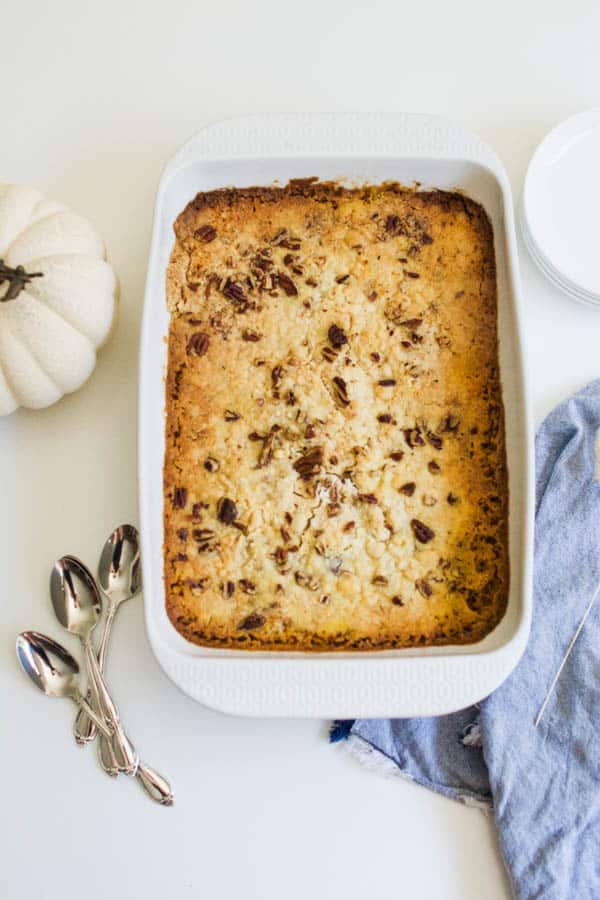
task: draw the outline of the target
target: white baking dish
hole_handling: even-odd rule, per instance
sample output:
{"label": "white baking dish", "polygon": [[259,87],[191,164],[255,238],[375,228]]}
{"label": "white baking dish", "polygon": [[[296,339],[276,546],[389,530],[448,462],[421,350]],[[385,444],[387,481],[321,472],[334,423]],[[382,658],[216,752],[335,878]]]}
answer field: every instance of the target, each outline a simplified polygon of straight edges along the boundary
{"label": "white baking dish", "polygon": [[[533,502],[533,440],[523,365],[520,326],[521,301],[511,195],[505,171],[492,151],[479,139],[453,123],[424,115],[306,115],[248,116],[211,125],[192,138],[166,166],[158,190],[146,288],[140,359],[139,437],[140,508],[146,620],[150,642],[163,669],[178,686],[198,701],[225,712],[249,716],[370,717],[442,715],[480,700],[498,686],[516,665],[525,647],[530,627]],[[507,613],[497,628],[481,642],[470,646],[359,653],[315,654],[218,650],[197,647],[185,641],[170,624],[164,606],[162,551],[162,475],[164,448],[164,380],[167,357],[168,317],[165,302],[165,272],[173,242],[173,221],[198,191],[227,186],[261,185],[314,175],[321,178],[374,183],[390,180],[430,187],[462,190],[484,205],[493,223],[497,266],[501,370],[506,416],[510,495],[510,544],[511,586]]]}

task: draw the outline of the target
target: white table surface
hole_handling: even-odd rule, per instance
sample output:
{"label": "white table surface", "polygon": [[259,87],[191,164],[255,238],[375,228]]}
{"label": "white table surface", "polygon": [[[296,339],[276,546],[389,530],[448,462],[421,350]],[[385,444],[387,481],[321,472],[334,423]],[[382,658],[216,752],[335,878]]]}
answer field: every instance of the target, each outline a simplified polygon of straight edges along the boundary
{"label": "white table surface", "polygon": [[[357,110],[426,111],[456,117],[480,133],[502,157],[518,195],[528,159],[545,132],[563,117],[600,103],[600,6],[592,0],[478,3],[329,2],[156,2],[57,0],[50,4],[5,0],[2,7],[0,179],[33,184],[92,218],[103,233],[123,286],[120,324],[88,385],[47,412],[18,413],[0,422],[2,503],[0,628],[1,732],[0,894],[7,900],[193,897],[262,900],[416,896],[430,900],[500,900],[510,895],[490,818],[402,781],[389,781],[370,773],[327,744],[325,722],[235,720],[201,708],[178,691],[159,670],[145,637],[141,600],[121,611],[110,655],[110,676],[126,725],[149,761],[172,778],[177,797],[173,810],[152,807],[134,783],[109,781],[98,769],[92,751],[77,748],[69,735],[73,708],[37,694],[18,669],[13,650],[15,633],[29,626],[63,637],[49,610],[47,579],[52,560],[69,551],[94,564],[104,536],[120,521],[137,522],[136,458],[136,355],[154,191],[163,161],[192,133],[212,119],[254,111]],[[599,373],[600,313],[570,302],[545,283],[522,252],[529,362],[537,421],[561,398]]]}

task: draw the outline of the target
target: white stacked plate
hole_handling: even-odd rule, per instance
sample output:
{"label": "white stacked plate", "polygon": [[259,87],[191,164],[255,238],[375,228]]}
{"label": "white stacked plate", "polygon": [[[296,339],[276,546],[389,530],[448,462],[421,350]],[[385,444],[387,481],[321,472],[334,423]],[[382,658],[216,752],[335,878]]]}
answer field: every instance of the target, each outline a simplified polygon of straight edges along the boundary
{"label": "white stacked plate", "polygon": [[527,171],[521,206],[521,222],[524,241],[538,267],[555,285],[573,299],[589,304],[600,305],[600,108],[595,108],[565,120],[546,136],[535,152]]}

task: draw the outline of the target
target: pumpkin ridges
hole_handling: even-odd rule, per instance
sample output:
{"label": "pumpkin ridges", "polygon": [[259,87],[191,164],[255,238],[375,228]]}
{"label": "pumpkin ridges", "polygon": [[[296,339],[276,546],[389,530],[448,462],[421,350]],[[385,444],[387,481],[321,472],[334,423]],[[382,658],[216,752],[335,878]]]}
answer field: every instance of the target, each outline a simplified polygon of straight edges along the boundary
{"label": "pumpkin ridges", "polygon": [[24,342],[15,336],[4,320],[0,332],[0,357],[2,361],[4,377],[19,406],[26,406],[30,408],[43,408],[57,401],[62,395],[60,388],[52,380],[37,361]]}
{"label": "pumpkin ridges", "polygon": [[4,258],[8,265],[14,266],[21,264],[27,268],[33,259],[52,256],[58,253],[67,253],[104,259],[106,254],[104,243],[91,224],[84,218],[69,211],[62,211],[30,224],[7,248]]}
{"label": "pumpkin ridges", "polygon": [[33,265],[40,268],[46,277],[28,285],[28,292],[50,308],[78,331],[85,335],[98,349],[108,340],[115,320],[119,290],[118,281],[110,264],[103,260],[77,255],[62,254],[31,261]]}
{"label": "pumpkin ridges", "polygon": [[[107,340],[114,326],[118,289],[116,276],[105,259],[105,247],[93,225],[86,219],[62,205],[46,199],[37,190],[25,186],[0,184],[0,255],[9,269],[20,271],[4,271],[2,294],[5,300],[0,306],[0,414],[6,414],[19,405],[37,408],[47,406],[82,385],[93,371],[96,361],[95,349]],[[28,276],[38,272],[42,274],[33,281]]]}
{"label": "pumpkin ridges", "polygon": [[[96,357],[93,343],[54,311],[27,292],[20,294],[21,308],[18,310],[8,304],[3,308],[2,327],[8,326],[14,338],[26,346],[30,355],[40,369],[62,393],[69,393],[81,386],[93,371]],[[73,361],[77,361],[77,369],[73,365]],[[10,369],[7,373],[10,381]]]}

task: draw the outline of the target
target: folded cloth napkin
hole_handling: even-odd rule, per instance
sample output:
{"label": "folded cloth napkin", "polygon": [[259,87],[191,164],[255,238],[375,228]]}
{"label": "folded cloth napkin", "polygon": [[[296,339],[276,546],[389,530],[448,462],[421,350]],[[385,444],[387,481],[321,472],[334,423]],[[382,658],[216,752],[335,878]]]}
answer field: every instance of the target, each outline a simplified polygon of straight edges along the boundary
{"label": "folded cloth napkin", "polygon": [[[331,741],[346,740],[348,748],[371,766],[403,776],[452,798],[493,809],[504,859],[510,873],[515,896],[521,900],[600,900],[600,600],[594,600],[600,589],[600,489],[596,448],[600,416],[600,379],[557,407],[543,423],[536,440],[536,524],[533,621],[529,643],[521,662],[503,685],[476,707],[443,717],[400,720],[361,720],[333,723]],[[533,725],[577,628],[591,603],[591,608],[537,727]]]}

